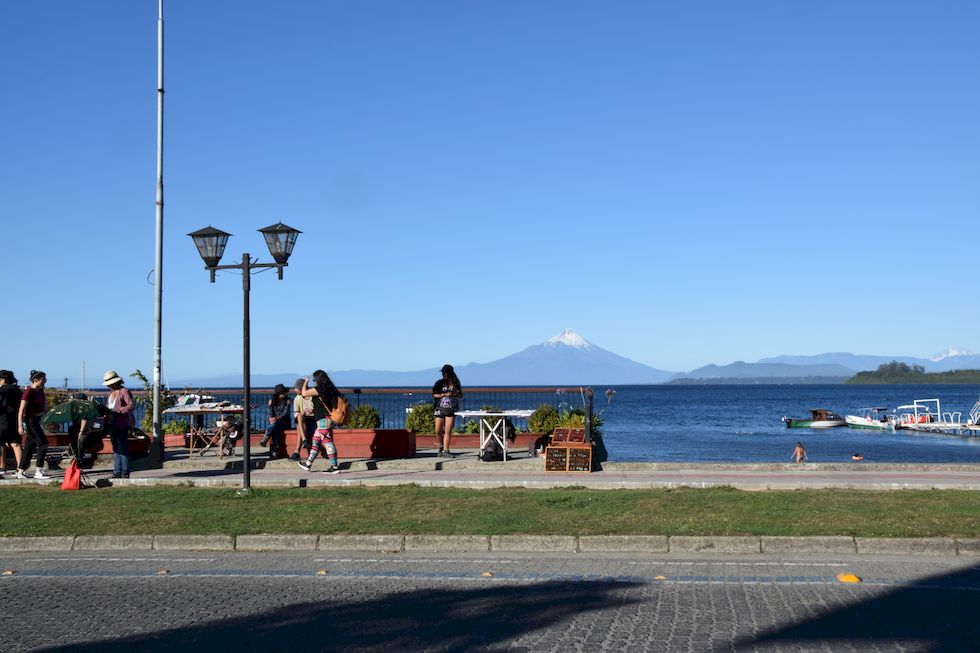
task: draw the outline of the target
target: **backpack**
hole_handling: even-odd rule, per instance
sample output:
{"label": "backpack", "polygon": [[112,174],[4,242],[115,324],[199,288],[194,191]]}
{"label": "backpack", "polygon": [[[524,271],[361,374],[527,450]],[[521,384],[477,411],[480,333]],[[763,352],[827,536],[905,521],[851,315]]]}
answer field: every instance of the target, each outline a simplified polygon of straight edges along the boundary
{"label": "backpack", "polygon": [[335,408],[331,410],[325,403],[322,398],[318,397],[326,410],[328,416],[335,426],[342,426],[348,421],[351,411],[349,403],[342,394],[337,393],[336,404]]}

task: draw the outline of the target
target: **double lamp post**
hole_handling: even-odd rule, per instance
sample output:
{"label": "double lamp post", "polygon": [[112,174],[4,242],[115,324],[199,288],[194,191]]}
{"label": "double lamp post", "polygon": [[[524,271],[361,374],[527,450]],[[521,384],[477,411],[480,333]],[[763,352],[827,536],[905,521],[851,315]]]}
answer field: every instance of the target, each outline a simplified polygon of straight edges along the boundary
{"label": "double lamp post", "polygon": [[210,226],[188,234],[192,239],[210,274],[210,281],[214,283],[216,270],[241,270],[243,279],[243,383],[244,389],[243,412],[243,492],[249,492],[250,486],[251,390],[250,385],[250,308],[249,304],[250,278],[253,270],[272,268],[277,268],[279,280],[283,279],[283,271],[291,254],[298,236],[301,232],[280,222],[276,224],[259,230],[263,235],[275,263],[258,263],[247,252],[243,254],[241,263],[230,265],[219,265],[230,234]]}

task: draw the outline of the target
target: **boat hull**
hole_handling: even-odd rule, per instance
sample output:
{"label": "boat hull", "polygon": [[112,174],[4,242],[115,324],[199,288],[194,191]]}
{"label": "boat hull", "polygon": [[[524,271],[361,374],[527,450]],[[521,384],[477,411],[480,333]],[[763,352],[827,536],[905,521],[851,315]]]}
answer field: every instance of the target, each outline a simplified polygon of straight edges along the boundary
{"label": "boat hull", "polygon": [[846,424],[849,428],[869,430],[885,430],[888,428],[888,424],[879,420],[872,420],[864,417],[849,415],[845,417]]}
{"label": "boat hull", "polygon": [[846,421],[842,420],[819,420],[801,419],[787,418],[785,421],[788,428],[799,428],[822,429],[832,428],[846,426]]}

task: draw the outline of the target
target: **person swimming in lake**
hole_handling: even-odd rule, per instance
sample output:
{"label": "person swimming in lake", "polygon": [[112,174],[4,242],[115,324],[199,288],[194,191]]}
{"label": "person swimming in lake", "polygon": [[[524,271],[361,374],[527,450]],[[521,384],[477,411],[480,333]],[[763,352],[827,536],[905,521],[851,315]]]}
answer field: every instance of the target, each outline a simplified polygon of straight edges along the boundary
{"label": "person swimming in lake", "polygon": [[795,458],[796,463],[799,464],[806,460],[806,451],[802,443],[798,441],[791,457],[791,458]]}
{"label": "person swimming in lake", "polygon": [[864,460],[864,456],[862,454],[858,453],[854,453],[851,457],[853,461],[862,461]]}

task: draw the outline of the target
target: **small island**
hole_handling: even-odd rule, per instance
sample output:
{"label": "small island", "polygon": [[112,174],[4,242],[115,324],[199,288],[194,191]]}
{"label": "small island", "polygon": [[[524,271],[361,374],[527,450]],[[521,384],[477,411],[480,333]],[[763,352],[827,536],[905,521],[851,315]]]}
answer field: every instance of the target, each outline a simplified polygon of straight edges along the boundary
{"label": "small island", "polygon": [[845,382],[849,384],[980,384],[980,370],[956,370],[945,372],[927,373],[922,365],[911,365],[893,360],[888,363],[880,365],[877,370],[860,372]]}

